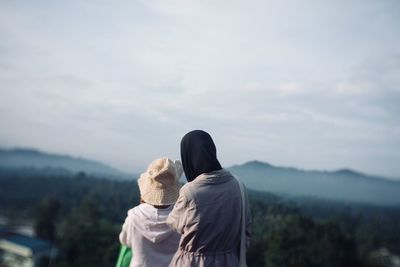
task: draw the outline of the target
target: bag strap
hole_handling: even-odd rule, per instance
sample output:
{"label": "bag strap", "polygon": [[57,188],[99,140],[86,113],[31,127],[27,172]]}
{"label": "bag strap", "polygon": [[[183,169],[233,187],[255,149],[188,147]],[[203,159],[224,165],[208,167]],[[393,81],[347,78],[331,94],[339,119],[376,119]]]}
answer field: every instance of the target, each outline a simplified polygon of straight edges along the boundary
{"label": "bag strap", "polygon": [[247,267],[246,258],[245,230],[246,218],[246,206],[245,191],[243,183],[236,177],[235,178],[238,182],[241,193],[242,205],[242,215],[241,232],[240,251],[240,259],[239,266],[242,267]]}

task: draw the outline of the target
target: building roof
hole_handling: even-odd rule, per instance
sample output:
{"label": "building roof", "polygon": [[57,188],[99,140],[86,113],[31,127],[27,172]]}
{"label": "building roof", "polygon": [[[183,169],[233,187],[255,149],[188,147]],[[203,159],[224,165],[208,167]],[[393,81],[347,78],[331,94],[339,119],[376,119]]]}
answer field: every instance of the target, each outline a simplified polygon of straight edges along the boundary
{"label": "building roof", "polygon": [[42,250],[51,248],[51,243],[47,241],[40,239],[23,235],[19,234],[14,234],[16,235],[9,235],[11,236],[0,238],[2,239],[15,244],[31,249],[34,252]]}
{"label": "building roof", "polygon": [[54,246],[51,242],[38,238],[32,237],[18,233],[17,233],[10,228],[0,227],[0,249],[13,251],[14,253],[26,255],[31,255],[37,252],[50,249]]}

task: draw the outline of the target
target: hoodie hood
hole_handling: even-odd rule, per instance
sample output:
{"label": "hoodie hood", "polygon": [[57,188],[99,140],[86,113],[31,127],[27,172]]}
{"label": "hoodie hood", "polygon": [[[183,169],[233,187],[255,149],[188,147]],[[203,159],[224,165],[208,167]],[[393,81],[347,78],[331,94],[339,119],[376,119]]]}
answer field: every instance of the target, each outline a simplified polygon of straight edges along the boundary
{"label": "hoodie hood", "polygon": [[166,224],[166,220],[174,205],[164,209],[157,209],[151,205],[146,203],[144,203],[128,211],[128,216],[131,216],[135,222],[136,229],[142,234],[145,238],[154,243],[158,243],[163,241],[175,232]]}

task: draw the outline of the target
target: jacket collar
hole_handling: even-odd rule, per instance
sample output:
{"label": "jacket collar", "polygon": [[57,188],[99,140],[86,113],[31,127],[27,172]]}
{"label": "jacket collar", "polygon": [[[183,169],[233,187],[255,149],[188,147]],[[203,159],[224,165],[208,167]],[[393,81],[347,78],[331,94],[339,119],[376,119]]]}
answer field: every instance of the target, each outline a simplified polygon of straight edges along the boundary
{"label": "jacket collar", "polygon": [[226,170],[225,169],[222,169],[214,171],[207,173],[199,174],[201,175],[197,176],[192,182],[189,183],[198,183],[205,184],[203,183],[212,184],[218,184],[226,182],[232,179],[232,174]]}

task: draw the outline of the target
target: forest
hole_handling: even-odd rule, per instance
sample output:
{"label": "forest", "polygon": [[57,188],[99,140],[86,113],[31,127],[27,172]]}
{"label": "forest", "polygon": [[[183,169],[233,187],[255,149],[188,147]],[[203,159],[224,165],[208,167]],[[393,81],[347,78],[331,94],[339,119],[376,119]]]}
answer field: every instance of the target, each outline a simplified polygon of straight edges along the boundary
{"label": "forest", "polygon": [[[376,253],[383,247],[394,254],[400,255],[400,206],[376,206],[364,204],[328,201],[323,199],[305,198],[287,198],[264,192],[249,191],[253,224],[253,236],[251,245],[247,252],[248,266],[290,267],[345,266],[373,267],[391,266]],[[28,169],[0,171],[0,216],[7,218],[10,225],[17,225],[23,222],[32,224],[38,237],[53,241],[60,250],[55,267],[114,266],[120,245],[118,238],[127,210],[139,203],[139,191],[135,180],[116,180],[91,176],[81,172],[75,175],[67,175],[63,172],[51,171],[36,171]]]}

